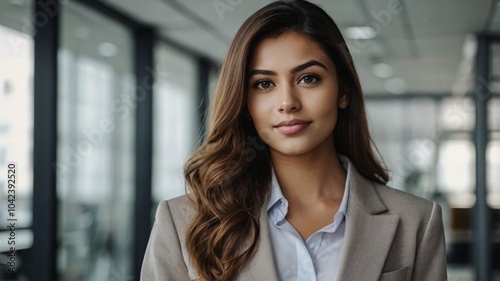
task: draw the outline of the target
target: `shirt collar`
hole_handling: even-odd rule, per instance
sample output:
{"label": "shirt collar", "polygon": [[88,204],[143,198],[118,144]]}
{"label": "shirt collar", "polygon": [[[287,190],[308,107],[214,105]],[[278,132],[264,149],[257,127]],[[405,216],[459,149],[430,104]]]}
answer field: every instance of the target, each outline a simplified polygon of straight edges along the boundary
{"label": "shirt collar", "polygon": [[343,167],[347,172],[346,178],[345,187],[343,198],[341,204],[339,208],[339,212],[340,212],[345,216],[347,212],[348,202],[350,190],[350,185],[351,173],[352,169],[351,167],[352,163],[350,161],[347,157],[343,155],[339,155],[339,159],[341,164]]}
{"label": "shirt collar", "polygon": [[[288,203],[286,199],[283,195],[275,174],[273,166],[272,168],[271,191],[271,195],[268,202],[267,206],[267,210],[269,213],[271,209],[277,209],[280,211],[274,214],[278,216],[276,219],[280,220],[284,219],[287,213],[288,209]],[[342,166],[347,172],[345,187],[343,198],[340,206],[339,207],[338,213],[341,213],[345,216],[347,212],[348,202],[350,190],[350,181],[352,168],[351,167],[352,163],[347,157],[343,155],[339,155],[339,159]],[[280,203],[280,207],[273,208],[274,206],[278,206]]]}
{"label": "shirt collar", "polygon": [[285,219],[286,215],[288,211],[288,202],[283,195],[275,174],[273,167],[272,169],[271,192],[270,198],[268,202],[267,209],[270,219],[272,219],[275,224],[277,224]]}
{"label": "shirt collar", "polygon": [[285,199],[282,193],[281,189],[277,180],[276,175],[274,171],[274,169],[272,166],[272,170],[271,189],[271,194],[270,198],[268,202],[267,209],[268,210],[281,200],[284,199]]}

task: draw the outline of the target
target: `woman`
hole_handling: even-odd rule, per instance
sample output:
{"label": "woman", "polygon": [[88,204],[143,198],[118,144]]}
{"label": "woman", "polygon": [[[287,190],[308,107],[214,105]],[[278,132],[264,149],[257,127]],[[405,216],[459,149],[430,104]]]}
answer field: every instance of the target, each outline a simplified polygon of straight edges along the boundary
{"label": "woman", "polygon": [[185,177],[190,190],[189,195],[160,203],[143,264],[142,280],[390,280],[446,280],[446,264],[441,209],[437,204],[387,187],[388,175],[374,155],[368,130],[361,87],[350,54],[337,26],[321,8],[305,1],[277,1],[263,8],[251,16],[238,31],[230,47],[221,71],[217,93],[212,104],[208,137],[185,164]]}

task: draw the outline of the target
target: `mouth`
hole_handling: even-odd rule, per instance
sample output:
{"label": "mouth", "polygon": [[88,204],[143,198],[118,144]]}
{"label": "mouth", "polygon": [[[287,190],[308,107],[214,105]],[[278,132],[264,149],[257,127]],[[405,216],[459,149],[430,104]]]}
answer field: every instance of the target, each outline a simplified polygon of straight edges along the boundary
{"label": "mouth", "polygon": [[302,125],[311,123],[311,121],[301,120],[297,119],[294,119],[290,120],[286,120],[279,123],[273,126],[276,128],[278,127],[287,126]]}
{"label": "mouth", "polygon": [[306,129],[310,123],[313,123],[310,121],[294,119],[293,120],[289,120],[283,121],[273,126],[277,131],[285,135],[291,135],[296,134]]}

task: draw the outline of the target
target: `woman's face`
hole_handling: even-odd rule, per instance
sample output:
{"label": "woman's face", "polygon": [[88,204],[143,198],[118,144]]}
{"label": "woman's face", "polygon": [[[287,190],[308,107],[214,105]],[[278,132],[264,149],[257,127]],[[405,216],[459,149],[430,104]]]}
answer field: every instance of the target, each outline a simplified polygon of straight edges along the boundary
{"label": "woman's face", "polygon": [[333,146],[333,130],[337,120],[338,108],[346,108],[347,100],[345,95],[340,96],[335,65],[319,45],[308,37],[290,31],[276,38],[265,39],[258,43],[250,60],[247,103],[249,112],[257,132],[264,142],[269,145],[271,154],[277,153],[285,155],[299,155]]}

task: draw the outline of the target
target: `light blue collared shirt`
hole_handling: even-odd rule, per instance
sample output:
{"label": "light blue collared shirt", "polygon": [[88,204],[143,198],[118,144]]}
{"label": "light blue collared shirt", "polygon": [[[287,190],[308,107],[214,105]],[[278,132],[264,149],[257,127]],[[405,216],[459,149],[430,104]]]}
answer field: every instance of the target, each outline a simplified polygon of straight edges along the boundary
{"label": "light blue collared shirt", "polygon": [[344,236],[350,186],[350,179],[351,175],[349,167],[351,164],[348,158],[344,156],[339,156],[340,161],[347,173],[344,193],[342,201],[338,211],[335,215],[332,223],[319,230],[310,236],[305,243],[298,232],[295,229],[285,218],[288,211],[288,202],[283,195],[275,174],[273,168],[272,177],[271,196],[267,208],[269,219],[270,234],[275,262],[279,278],[283,281],[327,281],[335,280],[340,266],[341,252],[344,240]]}

